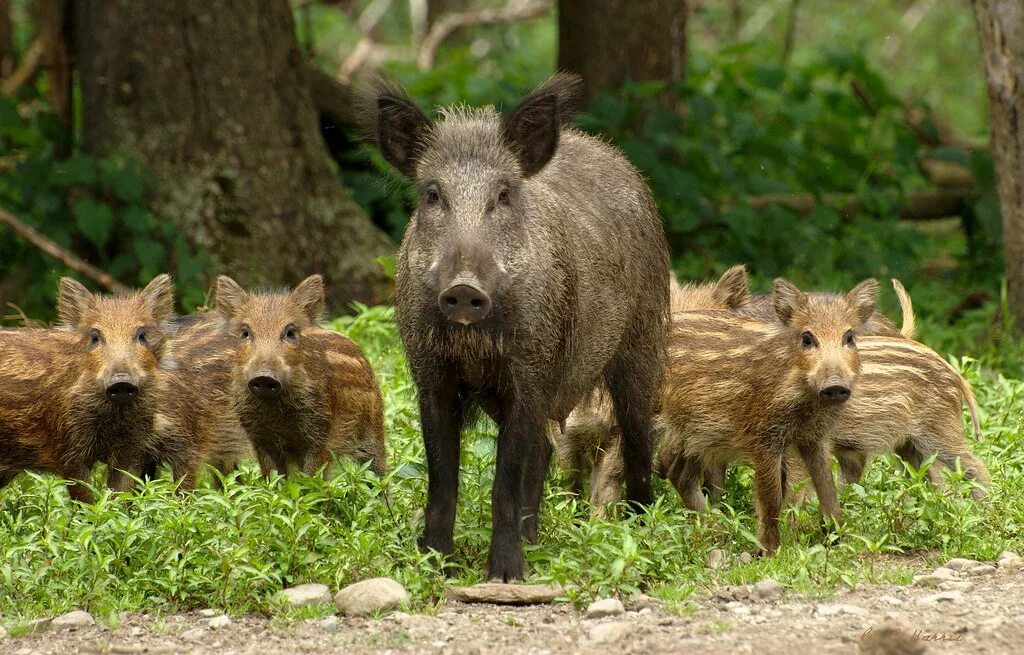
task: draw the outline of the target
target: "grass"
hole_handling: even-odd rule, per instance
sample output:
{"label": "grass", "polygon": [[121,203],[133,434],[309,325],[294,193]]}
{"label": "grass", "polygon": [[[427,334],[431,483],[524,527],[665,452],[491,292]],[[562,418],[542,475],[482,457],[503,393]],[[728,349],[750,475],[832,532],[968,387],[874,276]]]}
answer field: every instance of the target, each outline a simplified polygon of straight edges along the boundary
{"label": "grass", "polygon": [[[373,576],[392,576],[411,591],[414,611],[433,612],[443,602],[446,581],[414,545],[422,527],[426,481],[414,394],[389,309],[364,307],[356,316],[335,322],[367,351],[384,390],[393,471],[381,481],[359,466],[343,462],[330,481],[303,475],[264,481],[252,463],[227,480],[223,492],[207,482],[183,499],[165,477],[147,484],[137,493],[118,497],[101,490],[95,506],[71,504],[59,479],[25,474],[0,494],[0,614],[14,635],[28,619],[83,608],[100,617],[133,610],[162,615],[189,608],[214,607],[233,613],[282,611],[274,595],[284,586],[315,581],[338,587]],[[750,583],[771,576],[792,590],[823,597],[838,589],[873,581],[907,583],[914,571],[953,555],[992,560],[1003,550],[1024,546],[1024,503],[1018,491],[1024,484],[1020,404],[1024,384],[967,362],[966,371],[981,403],[984,441],[973,446],[990,468],[993,484],[990,503],[976,506],[958,472],[948,472],[946,489],[934,489],[919,473],[893,474],[898,462],[888,457],[874,461],[863,482],[840,492],[846,521],[832,533],[823,532],[815,502],[786,510],[782,551],[775,557],[738,564],[739,555],[756,549],[749,471],[740,468],[728,478],[725,508],[700,516],[684,510],[673,490],[659,481],[659,501],[643,515],[590,521],[586,504],[568,494],[565,476],[556,470],[549,480],[539,543],[527,549],[527,562],[536,579],[567,584],[569,600],[580,603],[599,596],[644,592],[663,599],[680,613],[691,611],[693,600],[723,585]],[[469,584],[483,581],[490,533],[489,492],[493,476],[495,429],[482,422],[465,439],[452,583]],[[726,565],[716,570],[706,566],[709,551],[722,548]]]}

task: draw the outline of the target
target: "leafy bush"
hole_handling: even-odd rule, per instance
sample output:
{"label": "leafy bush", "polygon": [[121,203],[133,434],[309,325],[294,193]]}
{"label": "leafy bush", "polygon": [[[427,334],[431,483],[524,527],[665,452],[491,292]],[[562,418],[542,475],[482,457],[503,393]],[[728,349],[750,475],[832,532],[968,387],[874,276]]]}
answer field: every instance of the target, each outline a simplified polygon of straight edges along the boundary
{"label": "leafy bush", "polygon": [[[117,154],[96,158],[77,152],[65,157],[58,154],[69,143],[55,116],[37,102],[25,98],[0,100],[0,205],[60,245],[128,284],[145,284],[159,272],[174,272],[183,304],[187,308],[203,303],[200,275],[205,267],[204,260],[190,251],[179,229],[171,223],[158,221],[147,209],[147,196],[153,183],[137,167]],[[23,310],[30,315],[51,315],[56,280],[70,271],[9,232],[0,228],[0,262],[18,264],[5,271],[17,287]]]}

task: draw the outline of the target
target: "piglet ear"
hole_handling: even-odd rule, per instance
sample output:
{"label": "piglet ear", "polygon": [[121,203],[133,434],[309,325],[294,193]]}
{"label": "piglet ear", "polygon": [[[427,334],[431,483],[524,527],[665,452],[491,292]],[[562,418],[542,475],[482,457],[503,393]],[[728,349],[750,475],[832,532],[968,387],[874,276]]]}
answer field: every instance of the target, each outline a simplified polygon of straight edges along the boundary
{"label": "piglet ear", "polygon": [[235,317],[248,296],[247,292],[236,282],[232,278],[222,275],[217,277],[216,281],[214,297],[214,303],[216,311],[226,320],[230,320]]}
{"label": "piglet ear", "polygon": [[740,264],[730,268],[721,276],[715,285],[715,296],[729,309],[738,309],[747,304],[749,297],[748,273],[744,265]]}
{"label": "piglet ear", "polygon": [[808,300],[807,296],[797,287],[783,278],[778,278],[774,280],[773,291],[773,303],[776,314],[783,324],[789,325],[795,313],[806,307]]}
{"label": "piglet ear", "polygon": [[324,312],[325,300],[325,289],[322,275],[317,274],[308,277],[291,292],[291,298],[307,316],[312,323],[321,319]]}
{"label": "piglet ear", "polygon": [[375,119],[370,117],[368,128],[385,160],[406,177],[411,179],[415,177],[416,166],[425,141],[432,126],[431,122],[415,104],[401,87],[378,80],[374,86],[374,100],[370,111],[375,114]]}
{"label": "piglet ear", "polygon": [[878,285],[877,280],[870,278],[863,281],[846,294],[846,301],[856,314],[862,323],[867,322],[874,313],[877,307]]}
{"label": "piglet ear", "polygon": [[174,311],[174,286],[172,277],[168,274],[160,274],[154,278],[143,290],[140,295],[144,300],[148,309],[158,322],[164,322],[172,316]]}
{"label": "piglet ear", "polygon": [[65,327],[75,327],[79,325],[82,317],[93,301],[92,293],[83,285],[75,279],[68,277],[63,277],[59,280],[58,289],[57,311],[60,324]]}

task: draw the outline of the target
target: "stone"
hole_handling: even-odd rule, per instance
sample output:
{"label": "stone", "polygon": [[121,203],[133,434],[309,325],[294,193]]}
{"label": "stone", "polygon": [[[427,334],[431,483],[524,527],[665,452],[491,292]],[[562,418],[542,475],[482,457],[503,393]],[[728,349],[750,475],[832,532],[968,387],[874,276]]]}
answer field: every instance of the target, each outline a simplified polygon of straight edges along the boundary
{"label": "stone", "polygon": [[629,605],[631,609],[656,608],[659,604],[658,599],[642,593],[633,593],[629,599]]}
{"label": "stone", "polygon": [[2,641],[8,637],[8,633],[6,629],[2,626],[0,626],[0,641]]}
{"label": "stone", "polygon": [[1007,570],[1018,570],[1024,567],[1024,560],[1017,553],[1010,551],[1003,551],[999,556],[997,560],[997,564],[1000,569]]}
{"label": "stone", "polygon": [[959,572],[964,572],[978,565],[980,563],[976,560],[961,558],[954,558],[948,561],[944,568]]}
{"label": "stone", "polygon": [[876,599],[878,603],[894,607],[902,605],[903,601],[897,597],[891,596],[885,595],[887,596],[881,596]]}
{"label": "stone", "polygon": [[561,586],[493,583],[482,583],[466,587],[448,587],[447,596],[451,600],[467,603],[483,603],[517,605],[544,604],[551,603],[564,594]]}
{"label": "stone", "polygon": [[312,583],[299,585],[282,590],[279,595],[290,607],[302,607],[313,606],[323,604],[330,604],[332,601],[332,595],[328,586],[321,584]]}
{"label": "stone", "polygon": [[956,590],[952,590],[948,591],[943,591],[919,598],[917,603],[924,605],[930,605],[945,602],[957,602],[962,600],[963,595],[962,591]]}
{"label": "stone", "polygon": [[226,627],[231,624],[231,620],[229,616],[223,614],[209,619],[207,623],[208,627],[212,629],[218,629]]}
{"label": "stone", "polygon": [[738,616],[750,616],[752,613],[751,608],[738,601],[734,601],[726,604],[726,609],[731,613]]}
{"label": "stone", "polygon": [[870,627],[862,633],[859,642],[859,655],[924,655],[926,648],[925,644],[919,641],[905,625],[899,622],[891,621],[885,621],[881,625]]}
{"label": "stone", "polygon": [[939,584],[938,588],[943,591],[948,591],[952,590],[965,591],[969,590],[972,586],[972,582],[965,580],[951,580]]}
{"label": "stone", "polygon": [[753,560],[753,556],[747,552],[743,552],[738,556],[737,561],[739,565],[745,565],[751,563]]}
{"label": "stone", "polygon": [[814,609],[814,614],[819,617],[828,617],[840,615],[859,616],[866,616],[869,614],[868,610],[855,605],[843,604],[826,604],[819,605]]}
{"label": "stone", "polygon": [[784,588],[780,583],[771,578],[767,578],[755,584],[752,591],[755,598],[763,600],[771,599],[782,595]]}
{"label": "stone", "polygon": [[988,564],[979,564],[979,565],[972,567],[967,570],[967,575],[972,576],[979,576],[990,575],[996,572],[998,570],[995,566]]}
{"label": "stone", "polygon": [[625,609],[621,601],[615,598],[606,598],[595,601],[588,606],[585,615],[587,619],[596,619],[613,616],[617,616],[624,613]]}
{"label": "stone", "polygon": [[724,551],[721,549],[712,549],[707,556],[707,564],[710,569],[718,569],[722,567],[724,560]]}
{"label": "stone", "polygon": [[408,604],[410,600],[409,594],[401,584],[390,578],[374,578],[355,583],[340,590],[336,595],[334,601],[337,609],[343,614],[349,616],[369,616],[379,613],[389,611]]}
{"label": "stone", "polygon": [[212,618],[222,613],[212,608],[207,608],[197,611],[198,615],[203,618]]}
{"label": "stone", "polygon": [[57,617],[52,620],[51,627],[58,629],[74,629],[91,626],[95,625],[95,619],[86,611],[76,610]]}
{"label": "stone", "polygon": [[599,624],[593,627],[589,634],[591,643],[596,644],[610,644],[618,642],[629,636],[634,630],[634,626],[628,623],[622,622],[612,622]]}
{"label": "stone", "polygon": [[958,580],[959,576],[956,571],[943,567],[935,569],[932,573],[914,577],[913,584],[917,586],[927,586],[934,587],[939,585],[940,583],[952,580]]}
{"label": "stone", "polygon": [[202,627],[195,627],[180,634],[180,638],[185,641],[194,643],[202,641],[205,637],[207,631]]}
{"label": "stone", "polygon": [[329,616],[320,621],[319,625],[321,629],[330,632],[336,632],[341,626],[340,620],[335,616]]}

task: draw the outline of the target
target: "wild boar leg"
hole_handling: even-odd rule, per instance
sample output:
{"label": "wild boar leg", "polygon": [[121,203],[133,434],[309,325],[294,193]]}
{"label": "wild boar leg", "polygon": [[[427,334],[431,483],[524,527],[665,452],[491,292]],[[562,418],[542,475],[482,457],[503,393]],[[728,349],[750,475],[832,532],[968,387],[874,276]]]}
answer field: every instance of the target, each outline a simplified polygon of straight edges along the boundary
{"label": "wild boar leg", "polygon": [[709,466],[704,469],[704,488],[707,494],[709,504],[713,507],[721,503],[724,491],[724,487],[726,478],[726,466]]}
{"label": "wild boar leg", "polygon": [[861,478],[867,462],[864,454],[848,448],[837,447],[835,453],[837,459],[839,463],[842,479],[845,484],[852,484],[858,482]]}
{"label": "wild boar leg", "polygon": [[441,383],[435,386],[420,385],[420,413],[428,470],[428,493],[424,533],[419,542],[420,551],[426,552],[432,549],[443,555],[451,554],[453,547],[453,534],[458,493],[461,432],[463,421],[463,409],[458,397],[456,385]]}
{"label": "wild boar leg", "polygon": [[981,486],[972,489],[972,497],[977,501],[983,500],[986,496],[990,480],[985,465],[965,447],[958,448],[945,446],[938,449],[938,455],[937,459],[950,468],[955,469],[958,460],[966,478],[973,480]]}
{"label": "wild boar leg", "polygon": [[[919,450],[913,442],[909,441],[896,449],[897,455],[916,469],[921,469],[925,459],[925,455]],[[928,472],[929,480],[936,486],[941,488],[943,484],[942,476],[938,466],[930,466]],[[904,469],[900,466],[899,471],[904,473]]]}
{"label": "wild boar leg", "polygon": [[[638,352],[630,352],[624,344],[611,363],[606,379],[613,401],[616,420],[621,434],[620,447],[623,460],[627,500],[634,506],[650,505],[654,499],[652,482],[653,430],[653,410],[655,397],[660,391],[661,364],[658,349],[661,343],[648,339],[633,341],[628,347]],[[626,334],[625,341],[631,337]]]}
{"label": "wild boar leg", "polygon": [[766,554],[772,555],[778,550],[780,543],[780,524],[779,520],[783,498],[783,492],[781,476],[781,455],[768,452],[760,453],[752,459],[755,477],[754,488],[759,518],[759,539]]}
{"label": "wild boar leg", "polygon": [[122,492],[131,490],[136,484],[133,477],[141,478],[145,464],[141,454],[128,451],[111,455],[108,464],[107,486],[112,490]]}
{"label": "wild boar leg", "polygon": [[544,484],[548,475],[553,448],[549,439],[545,435],[540,439],[535,441],[531,446],[530,454],[522,478],[523,517],[522,528],[522,535],[529,543],[535,543],[537,539],[540,511],[540,506],[542,501]]}
{"label": "wild boar leg", "polygon": [[815,487],[822,515],[837,520],[840,515],[840,510],[834,481],[830,465],[828,451],[820,441],[799,442],[797,448]]}
{"label": "wild boar leg", "polygon": [[71,470],[62,472],[62,476],[68,480],[67,488],[72,499],[80,502],[89,504],[93,503],[95,499],[93,494],[86,485],[84,481],[88,479],[91,471],[83,468],[84,469]]}
{"label": "wild boar leg", "polygon": [[508,409],[502,412],[502,422],[499,429],[495,478],[492,489],[492,533],[488,564],[489,579],[505,582],[521,579],[525,576],[525,565],[520,534],[521,530],[522,491],[524,486],[525,468],[530,458],[530,451],[537,448],[537,442],[545,440],[544,421],[540,413],[520,400],[512,400]]}

